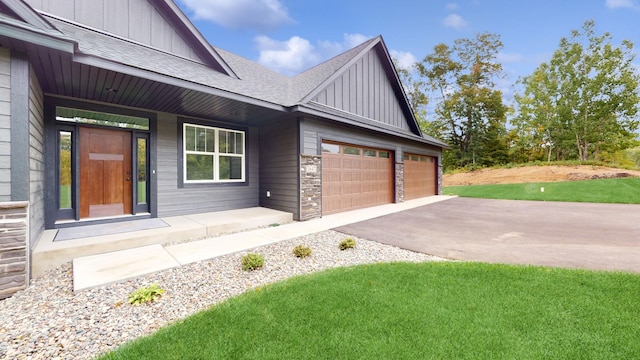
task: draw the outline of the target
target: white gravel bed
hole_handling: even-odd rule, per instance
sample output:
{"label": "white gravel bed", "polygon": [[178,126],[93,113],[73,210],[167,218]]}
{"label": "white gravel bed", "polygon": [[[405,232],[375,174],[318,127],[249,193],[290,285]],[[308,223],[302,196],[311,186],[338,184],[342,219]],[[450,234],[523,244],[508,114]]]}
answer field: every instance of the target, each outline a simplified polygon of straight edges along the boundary
{"label": "white gravel bed", "polygon": [[[435,260],[439,258],[357,238],[357,245],[355,249],[340,251],[337,244],[347,236],[334,231],[326,231],[257,248],[250,251],[265,255],[265,268],[248,273],[241,270],[241,257],[249,251],[233,254],[156,273],[128,281],[73,293],[71,262],[32,281],[30,287],[0,302],[0,359],[91,359],[130,340],[153,332],[171,322],[180,319],[256,287],[294,276],[336,267],[368,263],[401,261],[418,262]],[[137,306],[128,304],[127,299],[129,294],[139,288],[156,282],[165,292],[159,302]],[[302,259],[296,258],[290,251],[299,243],[312,248],[312,256]]]}

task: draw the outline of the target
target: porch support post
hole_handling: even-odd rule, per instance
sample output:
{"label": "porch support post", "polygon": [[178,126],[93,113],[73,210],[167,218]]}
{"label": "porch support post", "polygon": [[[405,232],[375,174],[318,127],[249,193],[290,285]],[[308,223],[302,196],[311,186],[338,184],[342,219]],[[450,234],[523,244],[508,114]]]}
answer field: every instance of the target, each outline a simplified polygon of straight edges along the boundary
{"label": "porch support post", "polygon": [[11,132],[11,201],[29,201],[29,181],[30,177],[29,136],[29,64],[28,59],[25,54],[20,53],[13,51],[11,54],[11,88],[10,92]]}

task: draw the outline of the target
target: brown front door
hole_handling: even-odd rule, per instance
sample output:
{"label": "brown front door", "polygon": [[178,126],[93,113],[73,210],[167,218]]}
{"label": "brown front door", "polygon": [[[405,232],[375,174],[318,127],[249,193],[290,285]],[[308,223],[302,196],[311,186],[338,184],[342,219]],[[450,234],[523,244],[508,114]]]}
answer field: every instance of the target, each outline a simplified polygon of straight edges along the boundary
{"label": "brown front door", "polygon": [[132,188],[131,133],[125,131],[80,127],[79,132],[80,138],[79,142],[80,148],[80,218],[88,218],[123,215],[132,213]]}

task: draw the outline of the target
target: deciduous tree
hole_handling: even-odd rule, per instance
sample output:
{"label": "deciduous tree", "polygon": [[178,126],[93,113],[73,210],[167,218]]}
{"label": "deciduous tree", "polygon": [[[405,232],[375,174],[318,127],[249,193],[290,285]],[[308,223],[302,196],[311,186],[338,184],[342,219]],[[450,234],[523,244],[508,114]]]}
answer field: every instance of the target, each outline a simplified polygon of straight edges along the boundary
{"label": "deciduous tree", "polygon": [[608,33],[596,35],[594,21],[585,21],[582,31],[572,30],[570,38],[562,38],[550,61],[539,66],[533,74],[522,79],[523,93],[514,97],[519,109],[518,116],[512,121],[518,128],[520,137],[530,140],[533,148],[544,146],[548,160],[574,157],[581,161],[598,160],[601,151],[615,152],[630,146],[636,137],[638,105],[640,99],[638,93],[639,77],[633,65],[634,55],[632,42],[625,40],[617,47],[611,44],[612,36]]}
{"label": "deciduous tree", "polygon": [[445,44],[440,44],[434,47],[434,52],[426,56],[417,66],[430,97],[434,99],[435,110],[430,127],[436,129],[444,129],[443,137],[452,147],[450,156],[444,158],[454,162],[444,166],[489,165],[502,161],[507,154],[504,138],[507,107],[503,104],[501,91],[495,89],[495,80],[502,76],[502,65],[496,61],[497,55],[503,46],[499,36],[494,34],[482,33],[471,39],[457,39],[451,47]]}

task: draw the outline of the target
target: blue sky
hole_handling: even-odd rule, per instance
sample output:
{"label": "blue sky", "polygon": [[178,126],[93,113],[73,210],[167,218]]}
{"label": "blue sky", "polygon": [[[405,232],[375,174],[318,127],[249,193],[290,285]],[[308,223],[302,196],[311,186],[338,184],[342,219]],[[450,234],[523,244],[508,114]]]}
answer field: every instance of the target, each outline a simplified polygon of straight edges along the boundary
{"label": "blue sky", "polygon": [[[610,32],[613,37],[613,44],[618,44],[624,39],[632,41],[638,54],[640,47],[640,0],[470,0],[448,1],[424,0],[175,0],[211,44],[260,63],[285,75],[294,75],[346,50],[374,36],[382,35],[392,55],[406,66],[432,52],[434,46],[440,43],[452,44],[457,38],[473,38],[477,33],[488,32],[498,34],[505,45],[498,59],[503,65],[507,78],[501,86],[508,97],[510,91],[509,87],[518,77],[528,75],[542,62],[549,60],[562,37],[569,37],[572,29],[580,30],[585,20],[595,20],[597,33]],[[640,55],[635,63],[640,64]]]}

